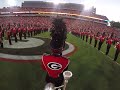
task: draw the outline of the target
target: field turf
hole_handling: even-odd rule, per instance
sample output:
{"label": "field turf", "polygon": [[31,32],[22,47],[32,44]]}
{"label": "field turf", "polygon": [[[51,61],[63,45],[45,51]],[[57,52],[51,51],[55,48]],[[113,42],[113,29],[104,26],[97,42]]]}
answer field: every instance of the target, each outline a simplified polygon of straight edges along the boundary
{"label": "field turf", "polygon": [[[104,43],[101,49],[103,53],[102,53],[93,47],[88,43],[87,43],[79,38],[80,37],[76,37],[70,34],[68,34],[68,36],[67,41],[71,43],[76,46],[77,50],[74,54],[70,56],[70,58],[71,62],[69,66],[69,70],[73,72],[73,77],[70,79],[66,90],[120,90],[120,65],[119,65],[111,60],[109,57],[103,54],[105,52],[106,48],[106,44]],[[42,70],[40,66],[40,62],[17,62],[8,62],[0,61],[0,90],[43,90],[45,83],[45,77],[46,73]],[[112,45],[109,56],[113,59],[115,51]],[[42,34],[35,37],[37,37],[41,36],[42,37],[49,37],[49,33],[44,33]],[[120,54],[118,60],[118,63],[120,63]]]}

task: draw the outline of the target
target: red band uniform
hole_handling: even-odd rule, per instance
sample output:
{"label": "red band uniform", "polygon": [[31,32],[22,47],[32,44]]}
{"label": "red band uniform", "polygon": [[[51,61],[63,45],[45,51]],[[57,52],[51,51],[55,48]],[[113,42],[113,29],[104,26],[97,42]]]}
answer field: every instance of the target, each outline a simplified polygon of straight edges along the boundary
{"label": "red band uniform", "polygon": [[19,28],[18,31],[20,40],[22,40],[22,28]]}
{"label": "red band uniform", "polygon": [[67,70],[68,66],[70,61],[66,58],[61,56],[46,55],[45,54],[42,58],[42,65],[43,69],[47,72],[46,81],[48,83],[52,83],[56,86],[61,86],[64,80],[63,73],[63,71]]}
{"label": "red band uniform", "polygon": [[100,36],[99,41],[98,50],[100,50],[103,43],[105,41],[105,37],[104,36]]}
{"label": "red band uniform", "polygon": [[97,35],[94,37],[95,41],[94,47],[96,47],[97,43],[99,39],[99,37]]}
{"label": "red band uniform", "polygon": [[24,39],[26,39],[26,35],[27,29],[25,27],[23,30]]}
{"label": "red band uniform", "polygon": [[119,41],[116,45],[116,50],[114,58],[114,61],[116,61],[120,52],[120,43]]}
{"label": "red band uniform", "polygon": [[12,30],[13,35],[15,39],[15,42],[17,42],[17,30],[18,29],[14,28]]}
{"label": "red band uniform", "polygon": [[90,34],[90,45],[92,41],[92,39],[94,36],[94,34]]}
{"label": "red band uniform", "polygon": [[11,31],[9,29],[7,32],[7,37],[9,41],[9,44],[12,45],[11,38]]}
{"label": "red band uniform", "polygon": [[89,32],[87,32],[85,33],[86,37],[86,43],[88,40]]}
{"label": "red band uniform", "polygon": [[107,46],[106,53],[106,55],[108,55],[111,45],[113,41],[110,37],[106,42]]}

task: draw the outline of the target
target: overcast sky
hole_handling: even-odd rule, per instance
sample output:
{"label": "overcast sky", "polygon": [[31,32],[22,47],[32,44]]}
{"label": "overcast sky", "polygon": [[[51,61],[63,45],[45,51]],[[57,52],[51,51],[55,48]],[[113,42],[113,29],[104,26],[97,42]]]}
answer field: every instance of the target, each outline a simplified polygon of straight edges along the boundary
{"label": "overcast sky", "polygon": [[119,11],[120,7],[120,0],[0,0],[0,8],[14,5],[21,6],[21,3],[25,1],[49,1],[58,2],[62,2],[66,3],[64,2],[71,3],[81,3],[86,5],[87,6],[91,6],[91,5],[95,7],[96,7],[97,13],[98,14],[107,16],[109,20],[120,21],[120,9]]}

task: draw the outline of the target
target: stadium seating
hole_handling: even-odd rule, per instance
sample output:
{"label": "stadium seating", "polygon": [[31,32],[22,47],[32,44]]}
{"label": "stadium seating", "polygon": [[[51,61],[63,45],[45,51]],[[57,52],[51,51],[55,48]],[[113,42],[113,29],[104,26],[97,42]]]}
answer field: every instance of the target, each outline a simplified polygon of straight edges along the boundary
{"label": "stadium seating", "polygon": [[[100,23],[101,21],[96,19],[90,18],[89,18],[82,17],[78,19],[76,18],[77,19],[69,18],[65,18],[64,20],[66,24],[68,32],[75,32],[79,34],[81,33],[79,32],[86,31],[92,31],[95,35],[98,32],[106,32],[107,34],[112,33],[113,33],[118,37],[120,38],[120,31],[115,28],[112,28],[102,23]],[[52,18],[44,16],[27,16],[29,17],[25,16],[21,16],[17,15],[19,16],[15,16],[3,17],[1,15],[0,19],[0,23],[1,25],[3,24],[7,25],[8,23],[13,24],[14,24],[14,23],[23,25],[25,24],[34,25],[34,26],[36,25],[41,27],[41,28],[45,27],[43,28],[51,28],[52,24]],[[62,13],[79,14],[83,14],[83,13],[84,12],[79,12],[78,10],[66,9],[55,9],[55,10],[51,8],[35,8],[31,7],[27,8],[23,7],[8,7],[0,9],[0,12],[17,12],[28,11],[32,11],[49,12],[58,12]],[[105,16],[103,16],[95,14],[93,15],[92,15],[92,17],[95,16],[93,17],[106,19],[108,18]],[[84,13],[85,15],[87,15],[91,16],[90,14]]]}

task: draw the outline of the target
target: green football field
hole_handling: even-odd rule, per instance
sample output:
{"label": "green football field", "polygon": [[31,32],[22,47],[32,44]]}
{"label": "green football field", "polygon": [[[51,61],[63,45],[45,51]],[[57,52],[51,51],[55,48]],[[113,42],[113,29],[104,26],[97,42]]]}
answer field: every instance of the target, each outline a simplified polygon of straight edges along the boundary
{"label": "green football field", "polygon": [[[67,41],[71,43],[76,46],[77,50],[74,54],[70,56],[70,60],[71,62],[69,66],[69,70],[73,72],[73,77],[70,79],[66,90],[120,90],[120,65],[114,62],[113,62],[111,58],[115,58],[114,57],[115,50],[113,45],[108,56],[107,56],[102,53],[105,53],[106,49],[106,44],[104,43],[101,49],[102,52],[101,52],[96,49],[91,45],[82,40],[78,37],[76,37],[70,34],[68,34],[68,36]],[[42,70],[40,66],[40,62],[8,62],[0,61],[0,90],[43,90],[45,83],[45,77],[46,73]],[[49,33],[44,33],[42,34],[35,37],[37,37],[42,36],[40,37],[45,37],[49,38]],[[119,57],[117,60],[118,63],[120,63],[120,54]]]}

